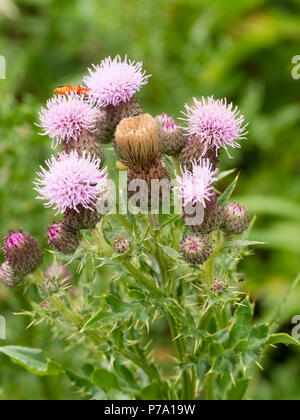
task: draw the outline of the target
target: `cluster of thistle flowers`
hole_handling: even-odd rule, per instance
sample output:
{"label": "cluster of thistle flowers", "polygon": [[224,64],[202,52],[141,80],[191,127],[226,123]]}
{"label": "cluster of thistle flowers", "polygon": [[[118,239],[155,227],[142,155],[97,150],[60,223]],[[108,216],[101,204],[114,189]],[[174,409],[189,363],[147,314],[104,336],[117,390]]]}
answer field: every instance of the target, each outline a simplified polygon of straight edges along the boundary
{"label": "cluster of thistle flowers", "polygon": [[[40,133],[50,137],[53,149],[59,146],[63,149],[48,160],[45,167],[41,168],[35,183],[38,198],[46,201],[46,206],[54,208],[62,217],[48,228],[48,243],[57,251],[65,254],[74,253],[80,243],[80,230],[94,228],[102,216],[97,210],[97,201],[109,192],[107,168],[103,166],[105,161],[102,144],[112,140],[117,157],[128,169],[128,187],[133,180],[142,180],[147,184],[150,199],[152,180],[171,180],[163,161],[163,154],[179,159],[182,173],[176,175],[184,207],[201,205],[205,211],[203,223],[188,226],[191,232],[181,243],[181,253],[189,264],[201,264],[210,256],[211,248],[207,234],[220,227],[228,234],[239,234],[248,226],[248,215],[244,208],[236,204],[221,207],[213,185],[216,180],[220,150],[239,146],[238,141],[246,137],[244,120],[238,110],[224,100],[214,100],[213,97],[199,101],[195,99],[192,106],[186,105],[185,119],[188,127],[183,128],[171,117],[165,114],[154,117],[144,113],[135,95],[148,81],[149,76],[143,71],[142,64],[118,57],[106,58],[97,66],[90,68],[83,81],[86,87],[80,95],[78,91],[65,95],[55,95],[40,112]],[[32,264],[22,268],[22,276],[36,269],[41,262],[41,251],[31,237],[21,232],[11,234],[5,242],[4,250],[9,266],[2,266],[0,277],[4,284],[8,284],[9,270],[13,270],[14,275],[20,275],[12,259]],[[116,252],[126,252],[130,245],[130,239],[122,237],[115,241]],[[14,259],[9,253],[13,250]],[[129,196],[133,192],[128,188]]]}

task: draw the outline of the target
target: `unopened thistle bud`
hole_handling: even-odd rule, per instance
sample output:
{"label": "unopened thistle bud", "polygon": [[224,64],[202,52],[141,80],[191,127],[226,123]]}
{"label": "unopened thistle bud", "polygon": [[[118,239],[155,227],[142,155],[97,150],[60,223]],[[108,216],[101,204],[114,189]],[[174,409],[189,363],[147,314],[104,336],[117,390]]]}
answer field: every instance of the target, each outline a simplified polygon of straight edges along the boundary
{"label": "unopened thistle bud", "polygon": [[79,205],[77,211],[73,209],[67,209],[64,214],[64,222],[71,227],[76,230],[87,229],[93,229],[100,222],[101,216],[97,211],[96,207],[93,209],[85,208],[81,205]]}
{"label": "unopened thistle bud", "polygon": [[3,251],[7,261],[14,272],[18,276],[23,276],[30,273],[35,271],[41,264],[43,259],[43,255],[41,247],[37,241],[28,233],[24,233],[21,229],[19,232],[13,231],[9,231],[9,236],[5,238]]}
{"label": "unopened thistle bud", "polygon": [[227,288],[226,284],[222,281],[217,279],[215,280],[214,280],[211,286],[211,289],[213,292],[214,293],[218,295],[218,294],[222,294]]}
{"label": "unopened thistle bud", "polygon": [[202,233],[202,234],[209,233],[218,229],[219,229],[220,225],[222,221],[223,213],[223,209],[216,194],[214,192],[214,196],[211,197],[209,201],[206,201],[206,207],[204,211],[204,218],[202,224],[198,225],[190,225],[190,229],[195,232]]}
{"label": "unopened thistle bud", "polygon": [[63,222],[55,222],[52,226],[48,227],[48,235],[47,233],[48,243],[56,250],[64,254],[70,254],[74,252],[78,248],[79,244],[80,235],[78,231]]}
{"label": "unopened thistle bud", "polygon": [[123,119],[117,127],[115,135],[116,143],[122,154],[125,160],[130,166],[141,169],[150,165],[158,159],[159,155],[159,136],[158,125],[152,116],[148,114],[142,114],[137,116]]}
{"label": "unopened thistle bud", "polygon": [[66,288],[72,284],[72,273],[68,267],[60,263],[56,264],[49,266],[45,273],[45,277],[44,288],[49,294],[54,293],[62,288]]}
{"label": "unopened thistle bud", "polygon": [[17,287],[20,283],[22,279],[19,277],[17,277],[10,265],[8,261],[4,261],[0,268],[0,282],[2,282],[6,287],[13,288]]}
{"label": "unopened thistle bud", "polygon": [[247,210],[242,206],[236,203],[232,203],[225,206],[223,213],[223,219],[221,228],[225,233],[229,234],[238,235],[244,232],[248,228],[249,224],[249,216]]}
{"label": "unopened thistle bud", "polygon": [[115,240],[113,245],[116,252],[120,254],[123,254],[127,252],[130,248],[130,243],[131,243],[129,238],[125,236],[120,236]]}
{"label": "unopened thistle bud", "polygon": [[180,248],[181,253],[186,261],[190,264],[196,265],[204,263],[210,256],[212,252],[212,249],[208,238],[203,235],[192,234],[185,237],[182,242]]}
{"label": "unopened thistle bud", "polygon": [[104,152],[100,142],[96,140],[94,133],[89,132],[85,130],[79,137],[78,139],[74,140],[70,140],[64,143],[64,152],[68,154],[73,150],[76,150],[79,156],[82,156],[88,154],[97,158],[101,160],[101,168],[105,160]]}
{"label": "unopened thistle bud", "polygon": [[178,156],[187,143],[187,138],[184,134],[183,128],[176,124],[176,120],[167,114],[162,114],[155,117],[156,122],[158,123],[159,129],[159,140],[160,152],[167,155],[172,156]]}

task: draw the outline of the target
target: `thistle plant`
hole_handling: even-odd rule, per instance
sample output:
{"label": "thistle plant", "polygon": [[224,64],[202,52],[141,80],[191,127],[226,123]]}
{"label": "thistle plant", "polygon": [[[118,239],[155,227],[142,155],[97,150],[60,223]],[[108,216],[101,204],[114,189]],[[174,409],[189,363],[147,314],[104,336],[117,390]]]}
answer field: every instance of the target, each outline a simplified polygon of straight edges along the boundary
{"label": "thistle plant", "polygon": [[[55,360],[48,359],[47,348],[33,349],[10,346],[1,347],[1,351],[36,375],[66,375],[86,399],[141,399],[186,400],[243,399],[247,397],[247,387],[266,347],[277,343],[298,344],[291,336],[274,332],[275,319],[265,324],[256,324],[254,320],[254,306],[249,297],[241,291],[238,263],[249,254],[249,247],[260,244],[248,239],[254,221],[243,206],[230,202],[238,177],[223,192],[219,191],[219,181],[233,172],[220,173],[219,163],[222,149],[239,146],[246,134],[244,118],[235,107],[224,99],[195,99],[192,107],[187,105],[184,125],[164,113],[155,118],[144,112],[134,96],[149,79],[141,65],[118,57],[104,59],[99,66],[93,66],[83,80],[86,87],[85,95],[54,96],[40,112],[40,126],[59,151],[39,169],[34,187],[39,199],[54,210],[58,219],[48,227],[47,237],[53,259],[49,267],[42,267],[42,251],[36,240],[23,231],[11,232],[4,242],[5,261],[0,269],[0,279],[5,287],[36,288],[35,301],[29,301],[32,309],[24,314],[31,318],[31,328],[42,323],[69,345],[77,346],[82,355],[82,364],[67,368]],[[162,364],[160,360],[159,328],[164,328],[164,338],[170,358]],[[128,172],[118,171],[120,156]],[[76,284],[76,293],[72,293],[73,277]],[[153,205],[155,192],[158,205]]]}

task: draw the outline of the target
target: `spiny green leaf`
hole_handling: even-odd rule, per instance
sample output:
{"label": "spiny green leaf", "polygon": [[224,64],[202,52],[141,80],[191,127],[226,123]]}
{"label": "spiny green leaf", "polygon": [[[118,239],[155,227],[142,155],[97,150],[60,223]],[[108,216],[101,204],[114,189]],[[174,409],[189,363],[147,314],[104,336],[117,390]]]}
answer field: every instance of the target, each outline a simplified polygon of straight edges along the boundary
{"label": "spiny green leaf", "polygon": [[32,373],[39,376],[55,376],[60,374],[63,372],[61,368],[58,364],[53,362],[47,358],[44,354],[42,350],[24,347],[12,346],[5,346],[0,348],[0,352],[8,356],[13,362],[22,366]]}
{"label": "spiny green leaf", "polygon": [[174,249],[167,246],[166,246],[159,244],[159,245],[163,250],[166,254],[168,256],[173,259],[178,260],[176,259],[182,258],[180,254],[175,250]]}
{"label": "spiny green leaf", "polygon": [[228,391],[227,396],[227,400],[231,401],[235,401],[242,400],[244,397],[246,393],[250,380],[249,378],[241,378],[237,380],[235,386],[231,386],[233,387]]}
{"label": "spiny green leaf", "polygon": [[224,192],[220,197],[219,200],[221,204],[222,205],[226,205],[229,200],[231,197],[235,189],[239,178],[239,173],[234,180]]}
{"label": "spiny green leaf", "polygon": [[266,345],[284,344],[288,346],[289,345],[293,345],[300,346],[300,342],[295,339],[291,336],[287,334],[283,333],[278,333],[280,334],[274,334],[269,337],[266,343]]}
{"label": "spiny green leaf", "polygon": [[113,373],[105,369],[101,368],[96,370],[95,371],[92,375],[91,379],[93,383],[97,385],[98,387],[107,391],[111,389],[119,389],[119,384],[117,376]]}
{"label": "spiny green leaf", "polygon": [[107,397],[106,396],[105,392],[87,379],[78,375],[73,372],[69,370],[66,370],[66,374],[73,385],[77,387],[79,391],[92,397],[93,399],[98,400],[103,400]]}

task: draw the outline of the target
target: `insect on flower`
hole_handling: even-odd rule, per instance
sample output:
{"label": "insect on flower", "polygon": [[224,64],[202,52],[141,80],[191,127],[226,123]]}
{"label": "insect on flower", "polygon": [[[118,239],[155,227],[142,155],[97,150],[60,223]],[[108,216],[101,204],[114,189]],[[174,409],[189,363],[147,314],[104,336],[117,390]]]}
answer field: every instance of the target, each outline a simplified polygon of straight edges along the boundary
{"label": "insect on flower", "polygon": [[83,86],[72,86],[70,83],[66,86],[61,86],[55,89],[54,92],[55,93],[61,95],[68,95],[73,92],[79,95],[86,95],[89,91],[90,93],[90,89],[82,87]]}

